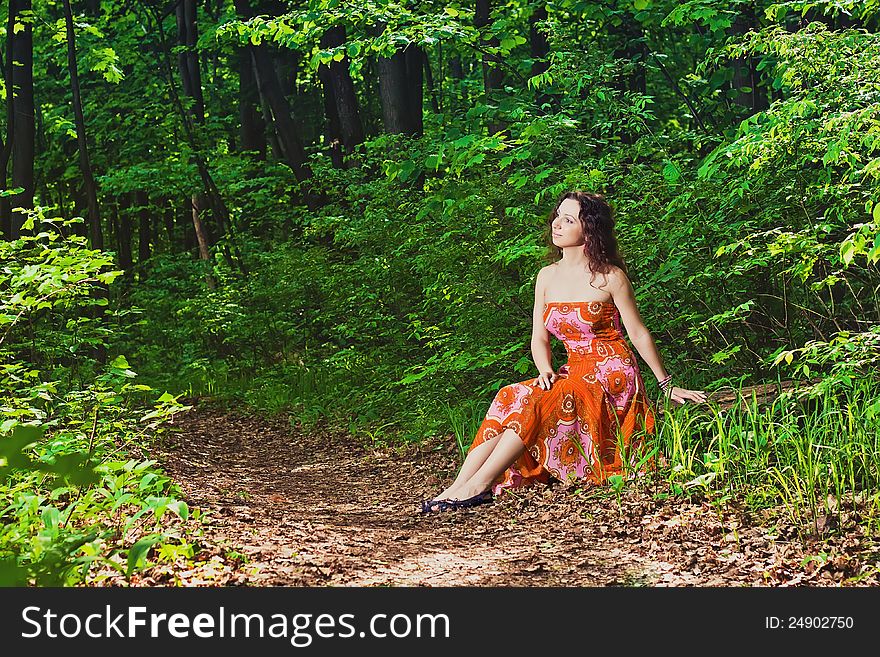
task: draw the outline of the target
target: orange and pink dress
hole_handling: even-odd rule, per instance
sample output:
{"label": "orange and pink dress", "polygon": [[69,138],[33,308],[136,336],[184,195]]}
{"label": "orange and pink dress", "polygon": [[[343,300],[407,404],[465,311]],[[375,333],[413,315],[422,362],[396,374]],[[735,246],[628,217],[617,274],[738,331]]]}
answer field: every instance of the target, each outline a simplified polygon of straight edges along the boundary
{"label": "orange and pink dress", "polygon": [[632,476],[641,460],[642,472],[654,459],[645,459],[647,439],[654,431],[656,409],[648,398],[636,359],[623,335],[619,311],[613,302],[584,301],[580,302],[551,302],[544,304],[543,321],[549,331],[564,343],[569,359],[557,372],[559,376],[547,391],[535,384],[536,378],[504,386],[496,394],[479,428],[469,451],[509,429],[515,430],[527,449],[492,485],[493,494],[554,478],[563,481],[575,479],[602,485],[613,474]]}

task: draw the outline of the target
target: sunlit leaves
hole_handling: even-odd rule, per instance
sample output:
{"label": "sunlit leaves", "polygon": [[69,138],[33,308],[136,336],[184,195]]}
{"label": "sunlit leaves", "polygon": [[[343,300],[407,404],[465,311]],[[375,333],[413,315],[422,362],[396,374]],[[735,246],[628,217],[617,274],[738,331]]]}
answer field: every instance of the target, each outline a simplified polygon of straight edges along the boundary
{"label": "sunlit leaves", "polygon": [[[730,27],[738,13],[730,8],[730,3],[717,0],[690,0],[690,1],[677,4],[662,21],[661,25],[665,26],[669,24],[676,25],[681,25],[694,22],[707,27],[714,32],[722,32]],[[645,0],[640,1],[645,5]],[[634,0],[638,4],[640,0]]]}
{"label": "sunlit leaves", "polygon": [[113,48],[107,47],[93,49],[90,54],[91,70],[101,72],[105,80],[109,82],[116,83],[120,82],[125,77],[119,67],[119,59]]}
{"label": "sunlit leaves", "polygon": [[872,265],[880,261],[880,221],[875,221],[868,223],[861,223],[853,226],[855,230],[841,243],[839,248],[841,261],[848,267],[856,256],[864,256],[869,264]]}

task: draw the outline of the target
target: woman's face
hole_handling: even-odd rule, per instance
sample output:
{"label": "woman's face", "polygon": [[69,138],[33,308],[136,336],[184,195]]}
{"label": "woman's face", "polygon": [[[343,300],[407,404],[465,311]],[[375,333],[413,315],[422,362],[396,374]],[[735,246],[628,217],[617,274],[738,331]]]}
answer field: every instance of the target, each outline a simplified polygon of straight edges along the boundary
{"label": "woman's face", "polygon": [[552,240],[554,245],[558,247],[576,246],[584,243],[583,227],[578,217],[580,205],[576,199],[568,198],[562,201],[552,222]]}

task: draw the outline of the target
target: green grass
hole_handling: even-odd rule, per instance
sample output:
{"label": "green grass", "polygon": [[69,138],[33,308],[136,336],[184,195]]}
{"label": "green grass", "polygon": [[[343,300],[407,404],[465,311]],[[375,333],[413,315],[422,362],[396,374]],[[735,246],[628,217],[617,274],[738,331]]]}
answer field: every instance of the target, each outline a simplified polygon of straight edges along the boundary
{"label": "green grass", "polygon": [[880,384],[862,380],[834,395],[827,392],[814,398],[796,399],[793,394],[785,394],[762,408],[753,399],[722,410],[717,405],[664,408],[653,439],[670,464],[664,475],[672,490],[699,489],[712,501],[742,500],[755,510],[783,504],[790,519],[797,527],[801,540],[820,536],[831,518],[839,527],[847,512],[872,532],[876,532],[880,497],[877,492],[880,481],[880,416],[876,409],[876,401],[880,396]]}

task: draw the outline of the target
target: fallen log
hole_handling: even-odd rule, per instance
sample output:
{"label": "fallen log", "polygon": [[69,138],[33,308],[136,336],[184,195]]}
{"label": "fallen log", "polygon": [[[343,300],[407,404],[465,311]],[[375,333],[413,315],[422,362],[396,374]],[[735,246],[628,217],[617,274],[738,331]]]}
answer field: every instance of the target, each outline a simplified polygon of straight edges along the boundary
{"label": "fallen log", "polygon": [[707,393],[707,403],[713,403],[726,410],[741,402],[751,404],[753,399],[758,407],[769,405],[783,393],[806,389],[813,386],[822,381],[822,377],[815,377],[810,379],[796,380],[785,380],[778,382],[745,386],[738,388],[731,386],[724,386]]}

